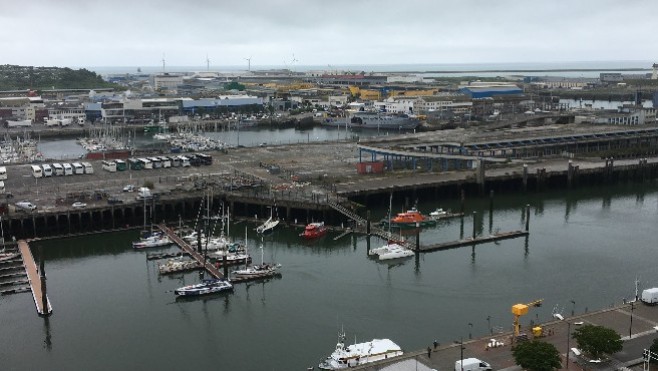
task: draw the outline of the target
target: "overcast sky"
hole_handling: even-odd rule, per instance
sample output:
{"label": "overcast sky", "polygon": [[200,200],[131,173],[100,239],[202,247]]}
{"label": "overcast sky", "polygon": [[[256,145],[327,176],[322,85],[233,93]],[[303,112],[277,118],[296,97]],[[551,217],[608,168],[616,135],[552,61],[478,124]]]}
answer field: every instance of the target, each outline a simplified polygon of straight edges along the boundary
{"label": "overcast sky", "polygon": [[466,63],[597,61],[637,60],[658,62],[658,21],[654,15],[658,3],[648,0],[412,0],[178,0],[0,0],[0,64],[47,66],[159,66],[164,54],[167,66],[205,66],[207,54],[212,70],[226,66],[246,66],[249,56],[253,67],[279,65],[297,65],[437,64]]}

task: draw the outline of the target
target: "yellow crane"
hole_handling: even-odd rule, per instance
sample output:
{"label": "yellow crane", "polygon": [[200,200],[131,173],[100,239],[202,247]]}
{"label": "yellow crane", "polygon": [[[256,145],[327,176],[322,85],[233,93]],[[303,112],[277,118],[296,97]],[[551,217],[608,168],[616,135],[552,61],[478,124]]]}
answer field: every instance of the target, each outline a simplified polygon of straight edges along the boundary
{"label": "yellow crane", "polygon": [[512,306],[511,310],[514,316],[514,335],[518,337],[520,333],[520,329],[519,318],[522,316],[527,314],[530,307],[537,307],[541,306],[543,299],[541,299],[525,304],[516,304]]}

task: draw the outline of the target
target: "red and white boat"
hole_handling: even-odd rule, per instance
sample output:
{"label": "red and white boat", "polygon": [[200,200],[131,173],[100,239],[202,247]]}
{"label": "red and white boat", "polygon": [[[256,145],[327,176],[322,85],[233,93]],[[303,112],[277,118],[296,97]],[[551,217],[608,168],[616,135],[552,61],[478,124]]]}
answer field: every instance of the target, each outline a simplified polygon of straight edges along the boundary
{"label": "red and white boat", "polygon": [[304,230],[299,236],[308,239],[313,239],[318,238],[324,236],[327,232],[327,228],[324,224],[324,222],[313,222],[315,223],[310,223],[306,226]]}

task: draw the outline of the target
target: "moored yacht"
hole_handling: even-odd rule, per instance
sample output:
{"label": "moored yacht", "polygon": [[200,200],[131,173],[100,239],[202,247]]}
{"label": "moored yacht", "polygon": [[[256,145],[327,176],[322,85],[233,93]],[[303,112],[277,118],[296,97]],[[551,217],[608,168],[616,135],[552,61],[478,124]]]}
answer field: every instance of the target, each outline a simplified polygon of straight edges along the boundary
{"label": "moored yacht", "polygon": [[346,347],[344,343],[345,339],[345,334],[341,332],[339,335],[339,340],[333,353],[318,365],[321,370],[335,370],[349,368],[402,355],[404,353],[399,346],[389,339],[375,339],[368,342],[350,345]]}
{"label": "moored yacht", "polygon": [[233,290],[233,286],[228,280],[220,279],[204,279],[201,283],[182,287],[175,290],[175,294],[181,296],[197,296],[215,293],[225,291],[229,291]]}

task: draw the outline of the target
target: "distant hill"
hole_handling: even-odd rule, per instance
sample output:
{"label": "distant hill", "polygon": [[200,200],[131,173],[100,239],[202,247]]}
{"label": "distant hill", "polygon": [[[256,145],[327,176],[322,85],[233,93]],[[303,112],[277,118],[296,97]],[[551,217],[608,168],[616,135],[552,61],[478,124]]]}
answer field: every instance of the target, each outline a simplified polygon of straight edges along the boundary
{"label": "distant hill", "polygon": [[47,89],[65,89],[80,88],[84,89],[101,88],[117,88],[117,85],[104,81],[102,77],[91,71],[84,69],[73,70],[69,68],[51,67],[41,67],[8,65],[0,65],[0,90],[19,90],[30,89],[34,90]]}

